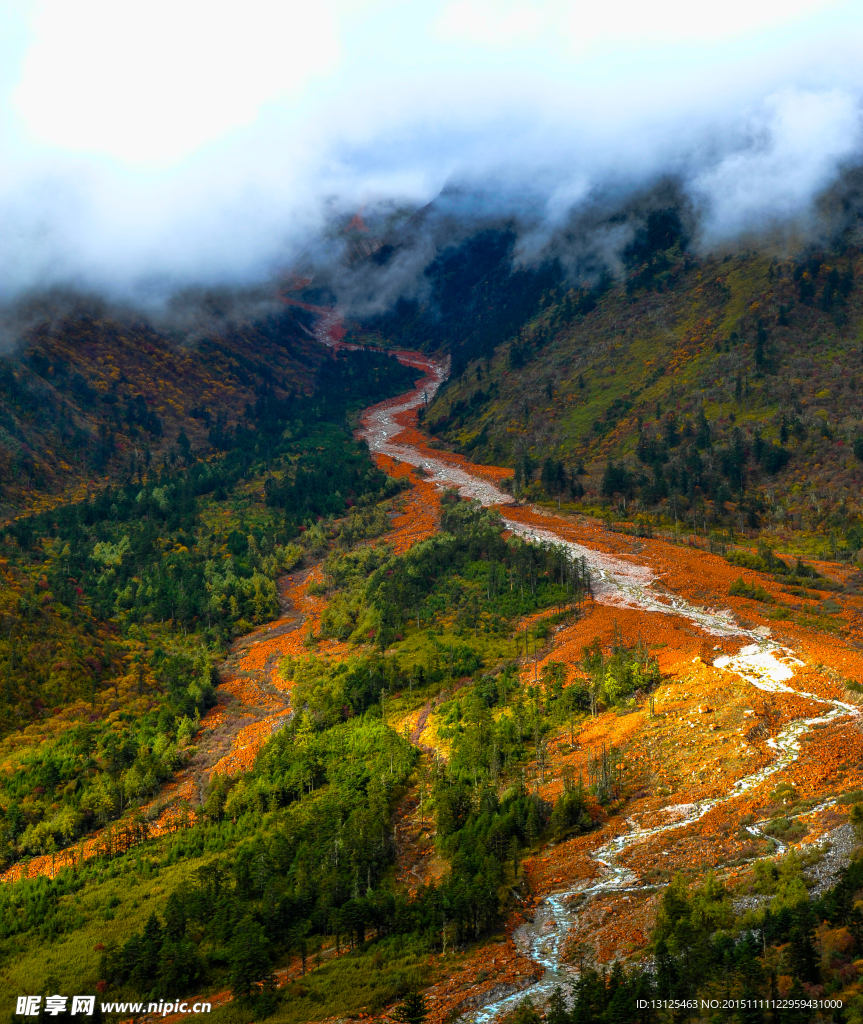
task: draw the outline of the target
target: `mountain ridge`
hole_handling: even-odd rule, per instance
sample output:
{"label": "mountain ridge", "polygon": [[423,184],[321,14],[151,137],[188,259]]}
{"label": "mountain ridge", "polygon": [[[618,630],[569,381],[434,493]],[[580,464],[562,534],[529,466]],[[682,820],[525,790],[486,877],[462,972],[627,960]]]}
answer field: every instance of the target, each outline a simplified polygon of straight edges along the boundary
{"label": "mountain ridge", "polygon": [[[635,500],[644,514],[672,516],[669,501],[721,528],[826,528],[848,535],[862,512],[857,497],[863,478],[860,406],[858,388],[863,377],[860,294],[855,282],[863,270],[860,253],[852,248],[836,258],[821,253],[797,263],[759,256],[694,259],[673,248],[658,260],[680,276],[662,287],[630,287],[633,278],[592,292],[592,309],[574,315],[578,291],[546,292],[538,312],[490,354],[474,359],[448,383],[425,412],[423,423],[432,433],[472,459],[510,465],[534,498],[562,496],[594,508]],[[806,489],[816,492],[816,507],[807,508]],[[853,535],[852,554],[863,545],[863,538]],[[744,508],[741,518],[728,504]]]}

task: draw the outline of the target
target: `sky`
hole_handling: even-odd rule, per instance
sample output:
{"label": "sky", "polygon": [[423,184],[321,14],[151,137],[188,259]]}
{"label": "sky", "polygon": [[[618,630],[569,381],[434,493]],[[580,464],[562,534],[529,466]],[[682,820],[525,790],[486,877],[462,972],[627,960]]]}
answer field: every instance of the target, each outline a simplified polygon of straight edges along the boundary
{"label": "sky", "polygon": [[475,190],[480,206],[524,214],[537,238],[550,234],[603,188],[636,189],[667,173],[678,178],[702,216],[699,244],[708,248],[784,222],[806,223],[814,199],[842,169],[860,163],[863,146],[863,4],[820,0],[726,0],[722,3],[534,0],[411,0],[245,0],[229,4],[216,0],[0,0],[0,296],[56,285],[90,288],[147,301],[189,284],[248,284],[284,269],[337,218],[380,207],[414,209],[453,184]]}

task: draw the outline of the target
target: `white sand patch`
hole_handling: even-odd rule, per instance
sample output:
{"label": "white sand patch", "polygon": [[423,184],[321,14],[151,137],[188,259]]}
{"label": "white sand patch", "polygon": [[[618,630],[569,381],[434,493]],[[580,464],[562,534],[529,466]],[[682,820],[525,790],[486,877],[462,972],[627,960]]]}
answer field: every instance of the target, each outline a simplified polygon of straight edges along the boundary
{"label": "white sand patch", "polygon": [[797,692],[783,684],[794,676],[794,668],[803,664],[790,650],[773,645],[752,644],[743,648],[734,656],[722,656],[714,660],[713,666],[736,673],[758,688],[764,690],[772,691]]}
{"label": "white sand patch", "polygon": [[527,525],[507,518],[504,513],[506,524],[513,532],[525,539],[562,545],[576,557],[585,560],[590,570],[593,596],[598,603],[680,616],[690,621],[710,635],[723,637],[742,636],[757,639],[761,634],[755,630],[744,630],[736,623],[730,610],[706,608],[693,605],[677,595],[658,593],[649,588],[658,578],[649,567],[588,548],[560,537],[551,531]]}
{"label": "white sand patch", "polygon": [[667,818],[677,821],[681,821],[690,818],[698,813],[699,808],[696,803],[683,803],[685,804],[672,805],[662,808],[660,813]]}

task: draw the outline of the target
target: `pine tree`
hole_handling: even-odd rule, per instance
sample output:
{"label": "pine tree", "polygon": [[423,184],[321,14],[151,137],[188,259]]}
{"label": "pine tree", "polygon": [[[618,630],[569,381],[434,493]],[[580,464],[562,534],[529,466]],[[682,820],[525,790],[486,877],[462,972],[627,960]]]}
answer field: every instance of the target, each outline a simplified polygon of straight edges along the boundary
{"label": "pine tree", "polygon": [[539,835],[540,829],[540,822],[538,808],[535,800],[531,800],[526,823],[526,833],[530,844],[533,845]]}
{"label": "pine tree", "polygon": [[664,999],[672,998],[677,986],[677,971],[675,962],[664,939],[657,941],[655,954],[656,964],[656,985],[659,998]]}
{"label": "pine tree", "polygon": [[520,1002],[513,1017],[513,1024],[542,1024],[542,1019],[536,1009],[530,997],[527,997]]}
{"label": "pine tree", "polygon": [[257,991],[260,983],[264,981],[270,970],[270,958],[267,940],[260,925],[248,916],[238,926],[229,946],[230,974],[230,985],[234,997],[240,999],[247,998]]}
{"label": "pine tree", "polygon": [[818,955],[813,942],[810,929],[799,924],[791,930],[791,962],[795,976],[804,982],[815,983],[819,981],[819,970]]}
{"label": "pine tree", "polygon": [[514,881],[518,879],[519,858],[520,848],[518,838],[513,834],[509,849],[509,857],[511,858],[513,866],[513,875]]}
{"label": "pine tree", "polygon": [[428,1015],[428,1011],[425,999],[421,993],[412,992],[407,994],[404,1000],[392,1013],[392,1019],[400,1024],[423,1024]]}
{"label": "pine tree", "polygon": [[160,953],[163,940],[162,929],[154,913],[151,913],[142,934],[137,961],[132,977],[143,987],[151,986],[158,973]]}
{"label": "pine tree", "polygon": [[812,1018],[812,1014],[808,1007],[797,1005],[809,999],[809,995],[803,987],[799,978],[795,977],[787,997],[792,1008],[783,1011],[783,1024],[807,1024]]}
{"label": "pine tree", "polygon": [[570,1020],[562,990],[557,985],[551,994],[545,1016],[545,1024],[570,1024]]}

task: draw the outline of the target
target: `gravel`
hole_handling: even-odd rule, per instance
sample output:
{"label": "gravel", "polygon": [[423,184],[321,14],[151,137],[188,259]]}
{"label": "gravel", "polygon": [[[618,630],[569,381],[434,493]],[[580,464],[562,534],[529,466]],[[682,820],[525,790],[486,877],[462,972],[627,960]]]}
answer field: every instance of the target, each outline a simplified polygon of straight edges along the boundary
{"label": "gravel", "polygon": [[820,841],[821,845],[829,844],[829,848],[825,852],[823,858],[816,864],[806,869],[804,873],[808,880],[815,883],[810,892],[810,898],[818,898],[835,884],[841,871],[850,863],[852,851],[859,845],[854,828],[849,821],[841,825],[825,835]]}

